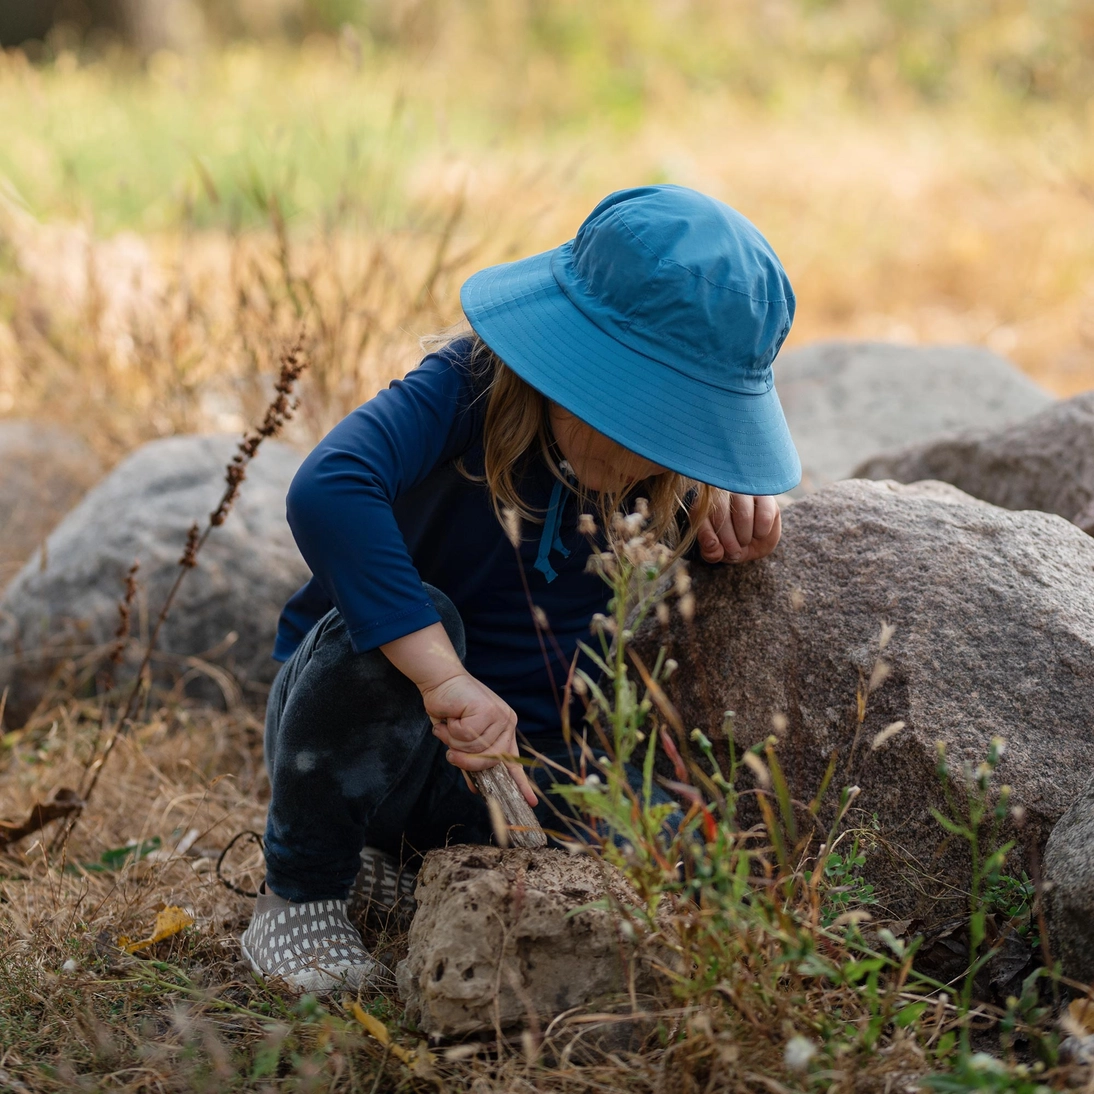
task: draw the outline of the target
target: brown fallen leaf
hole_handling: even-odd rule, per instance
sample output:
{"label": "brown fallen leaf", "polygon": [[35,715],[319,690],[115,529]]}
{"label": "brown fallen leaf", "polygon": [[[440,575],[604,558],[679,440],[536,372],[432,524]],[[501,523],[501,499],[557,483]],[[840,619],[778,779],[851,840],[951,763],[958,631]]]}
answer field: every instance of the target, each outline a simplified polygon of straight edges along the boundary
{"label": "brown fallen leaf", "polygon": [[5,848],[42,828],[53,820],[64,818],[81,811],[84,804],[76,791],[70,788],[62,787],[57,790],[50,801],[43,803],[36,803],[31,809],[26,820],[21,823],[0,821],[0,850]]}
{"label": "brown fallen leaf", "polygon": [[178,934],[195,922],[193,916],[182,907],[171,905],[162,908],[157,914],[152,935],[144,940],[132,941],[126,936],[119,937],[118,944],[125,952],[132,954]]}
{"label": "brown fallen leaf", "polygon": [[1094,1035],[1094,999],[1088,998],[1078,998],[1071,1001],[1067,1009],[1068,1016],[1077,1028],[1075,1032],[1085,1036]]}

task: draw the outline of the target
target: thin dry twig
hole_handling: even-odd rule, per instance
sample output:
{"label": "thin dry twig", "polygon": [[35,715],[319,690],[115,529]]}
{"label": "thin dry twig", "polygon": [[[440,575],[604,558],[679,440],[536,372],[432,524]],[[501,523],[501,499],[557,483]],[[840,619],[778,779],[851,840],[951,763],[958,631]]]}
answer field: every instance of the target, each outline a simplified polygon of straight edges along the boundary
{"label": "thin dry twig", "polygon": [[[85,805],[95,790],[104,768],[120,737],[126,733],[139,705],[160,634],[186,575],[196,567],[199,553],[214,529],[225,522],[237,498],[249,464],[256,456],[264,440],[278,435],[297,409],[298,402],[292,399],[294,387],[307,366],[304,344],[304,332],[301,331],[295,343],[282,356],[280,373],[275,386],[275,396],[267,408],[262,423],[244,436],[226,469],[226,487],[216,507],[209,516],[203,530],[196,522],[191,526],[178,566],[178,573],[164,601],[148,639],[124,706],[115,720],[112,733],[100,756],[89,761],[78,796]],[[127,575],[125,596],[119,606],[119,625],[109,661],[113,665],[119,664],[128,640],[130,607],[135,590],[136,562]],[[58,844],[69,836],[79,814],[75,812],[53,843]]]}

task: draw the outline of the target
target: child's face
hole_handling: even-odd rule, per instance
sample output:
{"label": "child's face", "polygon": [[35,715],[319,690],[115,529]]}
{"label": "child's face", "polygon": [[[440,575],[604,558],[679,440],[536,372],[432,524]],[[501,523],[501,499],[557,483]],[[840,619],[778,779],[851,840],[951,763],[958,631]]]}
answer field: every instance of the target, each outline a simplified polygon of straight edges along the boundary
{"label": "child's face", "polygon": [[646,478],[664,473],[666,469],[632,452],[600,433],[552,401],[549,405],[549,416],[554,435],[563,456],[569,463],[582,486],[592,492],[619,492]]}

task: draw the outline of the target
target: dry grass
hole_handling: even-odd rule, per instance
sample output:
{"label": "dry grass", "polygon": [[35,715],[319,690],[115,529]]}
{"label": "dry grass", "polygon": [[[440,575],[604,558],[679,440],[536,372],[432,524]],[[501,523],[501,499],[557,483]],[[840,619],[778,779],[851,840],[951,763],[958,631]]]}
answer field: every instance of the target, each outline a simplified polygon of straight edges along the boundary
{"label": "dry grass", "polygon": [[[988,344],[1060,395],[1094,385],[1094,185],[1090,115],[1068,103],[982,103],[971,96],[929,107],[903,96],[851,102],[832,79],[785,87],[767,104],[720,85],[707,86],[664,64],[647,72],[642,101],[621,119],[592,103],[580,126],[551,119],[552,88],[574,75],[556,59],[533,60],[517,114],[505,113],[510,86],[447,51],[437,61],[437,86],[416,81],[416,59],[378,54],[361,68],[345,50],[316,40],[300,53],[240,47],[201,60],[160,59],[143,75],[62,59],[40,70],[0,54],[0,93],[9,105],[0,132],[18,187],[0,199],[0,415],[51,418],[81,431],[111,458],[149,437],[180,431],[237,428],[264,404],[272,348],[303,318],[308,321],[314,370],[296,440],[306,443],[416,360],[416,337],[459,319],[458,285],[482,265],[543,249],[569,237],[599,196],[618,186],[665,179],[705,189],[739,207],[769,235],[787,266],[800,298],[791,346],[829,337]],[[102,144],[118,148],[124,174],[141,170],[133,151],[149,143],[149,177],[126,185],[164,186],[165,163],[176,170],[169,202],[131,208],[116,195]],[[72,122],[85,115],[94,141]]]}

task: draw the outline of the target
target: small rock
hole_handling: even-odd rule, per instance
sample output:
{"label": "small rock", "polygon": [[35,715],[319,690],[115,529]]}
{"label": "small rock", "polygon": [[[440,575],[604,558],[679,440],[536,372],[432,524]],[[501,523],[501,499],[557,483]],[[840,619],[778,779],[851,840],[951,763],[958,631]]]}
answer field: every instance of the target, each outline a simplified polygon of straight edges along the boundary
{"label": "small rock", "polygon": [[[1047,843],[1044,858],[1044,879],[1049,884],[1045,906],[1053,955],[1061,961],[1064,975],[1079,982],[1094,985],[1094,779],[1090,780],[1053,829]],[[1090,772],[1089,759],[1085,771]],[[1094,1045],[1094,1036],[1087,1039]],[[1090,1058],[1094,1062],[1094,1048]]]}
{"label": "small rock", "polygon": [[[127,569],[138,559],[140,594],[133,610],[133,634],[147,633],[175,579],[190,524],[196,521],[203,526],[224,490],[224,471],[239,439],[231,436],[184,436],[149,442],[129,456],[68,514],[10,584],[0,600],[0,690],[9,685],[9,725],[32,710],[52,669],[62,657],[93,651],[113,640]],[[286,445],[266,441],[250,466],[234,509],[222,526],[213,530],[194,570],[187,575],[158,642],[165,679],[175,679],[193,668],[190,657],[206,658],[230,674],[218,687],[235,679],[268,682],[278,668],[270,656],[280,611],[286,599],[310,576],[285,521],[285,496],[301,457]]]}
{"label": "small rock", "polygon": [[[666,685],[686,724],[719,738],[725,710],[732,710],[738,749],[779,735],[778,753],[796,800],[808,803],[820,786],[833,750],[838,758],[829,804],[842,786],[861,786],[851,820],[868,834],[877,820],[879,839],[867,841],[865,877],[878,888],[883,902],[877,912],[932,925],[962,912],[970,864],[960,840],[946,839],[930,808],[946,809],[936,770],[936,741],[943,740],[954,768],[983,761],[993,736],[1008,741],[995,781],[1013,787],[1012,804],[1024,807],[1024,826],[1000,836],[1039,846],[1084,787],[1094,745],[1094,540],[1055,515],[1000,510],[941,483],[898,484],[850,479],[787,506],[781,543],[769,558],[743,566],[693,567],[693,586],[698,608],[692,627],[674,622],[668,650],[683,666]],[[877,675],[862,724],[858,724],[856,694],[868,683],[880,658],[889,670]],[[662,634],[651,624],[638,650],[651,664]],[[883,622],[894,628],[883,652],[879,650]]]}
{"label": "small rock", "polygon": [[622,904],[637,905],[638,898],[618,873],[591,858],[559,852],[460,846],[430,852],[424,860],[416,892],[418,909],[409,932],[409,955],[397,968],[398,988],[409,1015],[428,1035],[450,1037],[528,1024],[534,1015],[542,1027],[564,1011],[628,990],[629,974],[622,957],[635,966],[636,991],[646,994],[657,984],[640,943],[625,938],[618,912],[594,909],[568,914],[609,894]]}
{"label": "small rock", "polygon": [[1086,1066],[1094,1066],[1094,1035],[1078,1036],[1071,1035],[1063,1039],[1059,1046],[1059,1055],[1062,1062],[1075,1065]]}
{"label": "small rock", "polygon": [[803,464],[802,494],[851,475],[854,468],[879,452],[927,440],[962,428],[996,428],[1024,418],[1053,402],[1053,398],[1004,359],[983,348],[971,346],[909,346],[864,342],[823,342],[782,354],[775,365],[777,389]]}
{"label": "small rock", "polygon": [[1058,514],[1089,532],[1094,531],[1094,391],[1052,404],[1031,417],[998,430],[971,430],[873,457],[856,469],[856,477],[912,482],[927,479],[945,481],[978,498],[1011,510],[1033,509]]}
{"label": "small rock", "polygon": [[17,420],[0,420],[0,591],[35,550],[39,547],[54,526],[98,479],[102,471],[99,459],[85,443],[64,429],[42,423]]}

